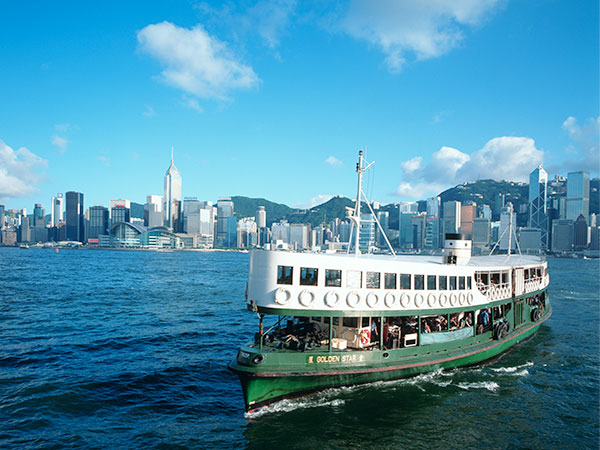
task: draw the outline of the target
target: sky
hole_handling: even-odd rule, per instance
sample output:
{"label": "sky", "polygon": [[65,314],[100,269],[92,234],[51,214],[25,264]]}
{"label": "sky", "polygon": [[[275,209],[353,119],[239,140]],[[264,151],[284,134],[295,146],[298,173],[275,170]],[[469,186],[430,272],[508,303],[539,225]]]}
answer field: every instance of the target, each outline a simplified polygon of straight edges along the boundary
{"label": "sky", "polygon": [[85,207],[123,198],[143,204],[147,194],[163,194],[163,180],[173,147],[175,164],[181,173],[183,196],[207,200],[236,195],[259,197],[301,208],[314,206],[337,194],[355,198],[357,150],[366,149],[366,160],[375,162],[365,177],[365,192],[370,199],[386,203],[424,199],[460,183],[488,178],[527,182],[529,173],[541,163],[552,176],[582,169],[599,176],[599,12],[596,0],[352,0],[337,2],[278,0],[274,1],[184,2],[123,1],[0,2],[0,201],[8,208],[32,208],[41,202],[49,212],[51,196],[73,190],[85,193]]}

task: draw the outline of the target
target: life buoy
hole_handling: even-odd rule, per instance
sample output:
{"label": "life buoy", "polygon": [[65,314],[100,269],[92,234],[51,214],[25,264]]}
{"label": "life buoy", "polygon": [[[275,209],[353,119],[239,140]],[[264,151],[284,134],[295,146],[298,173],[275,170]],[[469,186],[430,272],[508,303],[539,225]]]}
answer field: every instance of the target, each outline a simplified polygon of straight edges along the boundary
{"label": "life buoy", "polygon": [[299,295],[299,300],[302,305],[307,307],[314,302],[314,294],[310,291],[306,289],[304,289]]}
{"label": "life buoy", "polygon": [[379,300],[377,294],[373,293],[369,293],[366,298],[366,302],[368,306],[372,308],[376,306]]}
{"label": "life buoy", "polygon": [[424,300],[423,295],[421,294],[416,294],[415,297],[414,302],[416,307],[420,307],[422,304]]}
{"label": "life buoy", "polygon": [[328,307],[332,307],[336,306],[339,300],[339,297],[337,293],[333,291],[329,291],[325,296],[325,303]]}
{"label": "life buoy", "polygon": [[360,335],[361,343],[362,345],[366,345],[370,343],[371,334],[370,330],[365,328],[361,330]]}
{"label": "life buoy", "polygon": [[347,295],[346,301],[349,307],[354,308],[359,304],[360,300],[360,296],[357,292],[353,291]]}
{"label": "life buoy", "polygon": [[281,287],[276,290],[274,295],[274,299],[277,304],[283,305],[287,304],[291,296],[290,292],[286,289],[285,289]]}
{"label": "life buoy", "polygon": [[386,306],[386,307],[391,308],[395,305],[396,302],[396,298],[395,294],[391,293],[387,293],[385,297],[384,298],[384,302]]}
{"label": "life buoy", "polygon": [[440,306],[443,307],[445,306],[448,300],[447,295],[445,294],[441,294],[439,300]]}
{"label": "life buoy", "polygon": [[433,307],[435,306],[436,300],[437,300],[435,295],[431,293],[430,293],[427,298],[427,302],[428,306],[432,308]]}
{"label": "life buoy", "polygon": [[537,322],[541,317],[541,312],[539,308],[534,308],[531,313],[531,318],[532,322]]}
{"label": "life buoy", "polygon": [[499,322],[495,324],[493,328],[493,337],[496,341],[497,340],[501,339],[501,333],[503,329],[504,325],[503,322]]}
{"label": "life buoy", "polygon": [[357,336],[355,332],[349,329],[348,329],[343,332],[342,336],[347,342],[352,344],[356,344],[357,338]]}
{"label": "life buoy", "polygon": [[411,299],[409,294],[405,293],[403,293],[400,298],[400,302],[401,306],[405,308],[408,307],[409,304]]}

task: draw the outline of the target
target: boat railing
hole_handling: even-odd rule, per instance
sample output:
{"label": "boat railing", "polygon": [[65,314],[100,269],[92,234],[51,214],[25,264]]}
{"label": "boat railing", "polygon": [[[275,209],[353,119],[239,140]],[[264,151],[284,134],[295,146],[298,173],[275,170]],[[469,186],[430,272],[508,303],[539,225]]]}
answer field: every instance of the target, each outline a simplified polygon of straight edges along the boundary
{"label": "boat railing", "polygon": [[485,293],[487,299],[492,301],[501,299],[505,298],[509,298],[512,296],[512,292],[511,287],[509,283],[502,283],[497,285],[493,284],[486,286]]}
{"label": "boat railing", "polygon": [[542,278],[531,278],[533,279],[526,280],[525,283],[525,292],[527,293],[539,290],[543,287],[545,279],[544,281]]}

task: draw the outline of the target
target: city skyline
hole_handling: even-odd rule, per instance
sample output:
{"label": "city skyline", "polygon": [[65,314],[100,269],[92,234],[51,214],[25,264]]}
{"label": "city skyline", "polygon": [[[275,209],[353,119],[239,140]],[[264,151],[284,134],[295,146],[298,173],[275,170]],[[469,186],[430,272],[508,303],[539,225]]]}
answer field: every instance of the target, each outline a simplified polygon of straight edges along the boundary
{"label": "city skyline", "polygon": [[7,209],[32,208],[36,202],[48,205],[57,192],[85,192],[87,205],[106,204],[108,199],[127,197],[142,203],[146,196],[162,194],[160,179],[172,146],[184,182],[183,195],[215,200],[222,196],[245,195],[306,208],[336,195],[353,196],[356,150],[366,145],[368,159],[377,161],[369,187],[370,197],[384,203],[428,198],[455,184],[487,178],[526,182],[532,167],[542,164],[549,173],[564,175],[573,170],[588,170],[591,177],[598,177],[598,4],[587,0],[577,5],[564,1],[520,4],[509,1],[459,2],[421,6],[421,2],[366,2],[357,0],[324,7],[313,3],[255,1],[224,7],[215,2],[167,6],[150,2],[96,6],[38,4],[33,14],[21,4],[3,4],[0,11],[6,20],[0,34],[5,45],[0,52],[7,69],[0,74],[3,107],[0,113],[0,201]]}

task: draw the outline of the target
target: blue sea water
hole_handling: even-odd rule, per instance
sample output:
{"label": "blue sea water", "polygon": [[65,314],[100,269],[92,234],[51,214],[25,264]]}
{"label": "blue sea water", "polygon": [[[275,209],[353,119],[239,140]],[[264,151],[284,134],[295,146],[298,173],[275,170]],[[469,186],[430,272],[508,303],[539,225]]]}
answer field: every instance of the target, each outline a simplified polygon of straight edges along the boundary
{"label": "blue sea water", "polygon": [[246,310],[243,298],[249,255],[226,252],[154,252],[21,249],[0,248],[0,448],[141,448],[323,448],[327,449],[390,448],[599,448],[600,313],[599,260],[549,259],[550,292],[554,313],[535,336],[490,365],[435,373],[405,380],[329,390],[308,397],[280,402],[253,414],[245,415],[239,381],[225,368],[241,344],[251,339],[258,326],[256,316]]}

